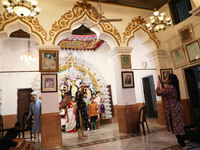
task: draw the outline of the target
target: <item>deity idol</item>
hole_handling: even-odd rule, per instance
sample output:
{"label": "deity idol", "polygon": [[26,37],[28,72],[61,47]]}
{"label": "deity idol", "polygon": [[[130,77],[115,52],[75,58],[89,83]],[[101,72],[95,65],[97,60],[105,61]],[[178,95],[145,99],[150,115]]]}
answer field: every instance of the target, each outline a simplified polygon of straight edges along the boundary
{"label": "deity idol", "polygon": [[77,86],[75,85],[76,81],[74,80],[70,82],[72,83],[71,91],[71,96],[76,96],[76,93],[78,90]]}

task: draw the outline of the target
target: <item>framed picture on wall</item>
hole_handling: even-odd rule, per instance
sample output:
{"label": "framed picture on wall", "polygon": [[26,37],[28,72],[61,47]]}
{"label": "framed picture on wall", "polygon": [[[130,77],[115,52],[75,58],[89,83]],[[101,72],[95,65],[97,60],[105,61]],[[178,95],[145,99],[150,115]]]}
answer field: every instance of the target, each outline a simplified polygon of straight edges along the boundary
{"label": "framed picture on wall", "polygon": [[131,69],[131,56],[129,55],[121,55],[121,61],[122,69]]}
{"label": "framed picture on wall", "polygon": [[180,47],[179,47],[171,51],[171,57],[173,61],[174,68],[178,68],[183,66],[186,65],[187,65],[187,60],[185,54],[185,53],[182,46]]}
{"label": "framed picture on wall", "polygon": [[165,82],[168,75],[173,73],[173,69],[172,68],[168,68],[166,69],[160,69],[161,79],[164,83]]}
{"label": "framed picture on wall", "polygon": [[39,71],[42,72],[58,72],[59,70],[59,51],[57,50],[39,50]]}
{"label": "framed picture on wall", "polygon": [[185,45],[189,61],[190,62],[194,62],[192,61],[199,60],[200,58],[200,51],[199,40],[195,40]]}
{"label": "framed picture on wall", "polygon": [[188,24],[190,25],[187,25],[182,28],[178,30],[182,43],[186,43],[192,41],[194,38],[193,29],[192,28],[192,24]]}
{"label": "framed picture on wall", "polygon": [[131,71],[127,72],[129,71],[125,72],[121,72],[122,78],[122,88],[134,88],[134,81],[133,72]]}
{"label": "framed picture on wall", "polygon": [[42,93],[47,92],[57,92],[57,74],[41,74],[41,92],[44,92]]}

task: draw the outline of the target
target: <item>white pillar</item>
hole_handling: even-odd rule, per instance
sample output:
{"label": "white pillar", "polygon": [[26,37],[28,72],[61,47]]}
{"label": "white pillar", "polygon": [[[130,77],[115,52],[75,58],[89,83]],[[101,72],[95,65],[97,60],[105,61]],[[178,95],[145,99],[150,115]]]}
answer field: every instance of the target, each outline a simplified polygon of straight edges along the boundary
{"label": "white pillar", "polygon": [[[59,113],[59,109],[58,92],[49,92],[45,93],[41,93],[42,108],[41,123],[41,131],[42,149],[44,149],[57,147],[61,147],[62,146],[62,142],[61,123],[61,118]],[[38,50],[55,50],[59,51],[59,46],[40,46],[39,45]],[[57,74],[57,72],[43,72],[40,74]]]}
{"label": "white pillar", "polygon": [[116,84],[117,95],[117,99],[118,105],[129,105],[134,104],[136,103],[136,99],[135,92],[134,88],[129,88],[123,89],[122,86],[122,77],[121,72],[124,71],[132,71],[132,69],[122,69],[121,64],[121,55],[130,55],[132,51],[132,48],[128,47],[116,47],[109,53],[110,57],[112,57],[114,66],[114,72]]}
{"label": "white pillar", "polygon": [[155,67],[158,74],[160,73],[160,69],[165,69],[167,66],[166,52],[165,50],[157,49],[155,50],[150,52],[147,56],[150,60],[155,62]]}

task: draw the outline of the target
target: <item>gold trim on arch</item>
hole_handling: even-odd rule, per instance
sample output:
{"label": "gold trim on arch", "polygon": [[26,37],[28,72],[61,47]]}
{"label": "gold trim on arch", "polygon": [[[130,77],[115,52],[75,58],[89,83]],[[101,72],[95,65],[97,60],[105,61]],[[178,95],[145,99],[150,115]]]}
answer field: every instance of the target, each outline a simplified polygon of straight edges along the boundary
{"label": "gold trim on arch", "polygon": [[159,39],[156,37],[155,33],[153,33],[149,32],[149,31],[146,26],[146,21],[140,16],[137,18],[132,19],[132,22],[130,23],[129,24],[126,28],[126,31],[122,34],[124,35],[123,37],[123,41],[124,43],[127,39],[127,47],[128,45],[128,44],[131,38],[133,38],[135,33],[136,32],[140,29],[141,29],[149,35],[150,39],[154,41],[158,49],[158,47],[159,47],[161,43]]}
{"label": "gold trim on arch", "polygon": [[40,24],[39,26],[39,21],[36,19],[30,19],[26,17],[25,20],[20,19],[20,17],[18,17],[15,15],[11,15],[7,12],[4,12],[2,17],[1,13],[0,16],[0,31],[3,31],[6,25],[10,24],[10,23],[15,21],[19,19],[20,21],[24,23],[30,27],[32,33],[36,34],[40,39],[43,45],[44,45],[44,40],[41,35],[36,31],[38,30],[34,31],[32,25],[35,24],[35,27],[33,27],[39,30],[40,25],[43,30],[44,30]]}
{"label": "gold trim on arch", "polygon": [[[23,20],[18,17],[15,16],[17,15],[11,15],[7,12],[5,11],[2,16],[0,13],[0,31],[4,30],[5,26],[14,21],[18,19],[29,26],[31,30],[31,32],[37,35],[41,40],[43,45],[44,45],[44,41],[51,41],[53,38],[52,44],[55,45],[56,37],[57,39],[58,35],[65,31],[71,30],[71,27],[73,23],[79,20],[85,16],[85,15],[90,19],[96,23],[100,20],[96,17],[92,10],[93,6],[85,1],[81,2],[77,2],[72,9],[73,10],[70,10],[60,17],[61,18],[52,25],[52,29],[47,33],[44,29],[39,23],[38,18],[32,19],[26,16]],[[141,29],[147,33],[152,40],[156,43],[157,47],[161,46],[160,45],[160,41],[159,40],[154,33],[149,32],[146,26],[146,21],[140,16],[137,18],[132,19],[131,23],[126,27],[125,32],[123,32],[123,39],[121,36],[118,30],[109,22],[99,23],[99,25],[102,29],[102,31],[110,35],[114,38],[118,45],[119,47],[121,43],[125,43],[127,40],[127,47],[131,37],[133,37],[135,32],[140,29]],[[106,17],[102,16],[103,19],[106,19]]]}
{"label": "gold trim on arch", "polygon": [[[72,10],[67,12],[57,21],[52,25],[52,29],[49,31],[49,35],[50,35],[49,39],[44,39],[47,40],[51,40],[54,35],[53,44],[54,46],[55,44],[56,38],[57,38],[59,34],[65,31],[70,30],[72,25],[75,21],[79,20],[85,16],[85,14],[88,18],[97,23],[99,21],[98,19],[93,12],[92,9],[93,6],[85,1],[81,2],[77,2],[77,4],[75,4]],[[113,37],[116,41],[118,45],[119,47],[120,45],[119,40],[121,43],[121,37],[119,32],[118,31],[111,23],[107,22],[108,23],[101,23],[99,24],[104,32],[107,33]],[[106,19],[105,15],[101,17],[104,19]]]}

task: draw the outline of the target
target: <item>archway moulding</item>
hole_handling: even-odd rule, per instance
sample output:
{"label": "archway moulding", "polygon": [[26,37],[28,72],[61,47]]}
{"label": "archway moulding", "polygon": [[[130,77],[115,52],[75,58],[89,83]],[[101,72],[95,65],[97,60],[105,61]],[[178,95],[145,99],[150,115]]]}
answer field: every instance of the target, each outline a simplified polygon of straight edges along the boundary
{"label": "archway moulding", "polygon": [[[15,15],[11,15],[7,12],[4,12],[2,16],[0,13],[0,31],[4,31],[5,26],[9,24],[18,19],[22,22],[28,25],[32,32],[38,36],[41,40],[43,45],[47,42],[52,42],[53,45],[57,44],[55,42],[59,34],[66,31],[71,30],[72,24],[86,16],[94,23],[98,23],[99,20],[93,12],[92,9],[93,6],[85,1],[81,2],[77,2],[72,9],[72,10],[67,11],[64,15],[61,16],[59,20],[54,23],[51,30],[47,32],[40,24],[37,18],[32,19],[26,16],[23,20]],[[129,41],[129,40],[134,37],[134,33],[138,30],[141,29],[143,30],[149,35],[150,39],[154,41],[158,48],[160,44],[160,42],[154,33],[149,32],[145,24],[146,22],[143,18],[139,16],[138,18],[134,18],[125,29],[125,32],[123,32],[123,39],[121,36],[118,30],[110,23],[109,22],[99,23],[98,26],[101,27],[103,33],[106,33],[112,37],[116,42],[119,47],[122,44],[127,42],[127,46]],[[102,16],[103,19],[106,19],[106,16]]]}
{"label": "archway moulding", "polygon": [[126,29],[127,30],[123,33],[124,37],[123,35],[123,40],[126,41],[127,39],[127,47],[129,43],[132,38],[134,38],[135,33],[139,30],[141,29],[142,30],[146,33],[147,33],[150,39],[153,40],[157,47],[157,48],[159,47],[161,43],[159,39],[156,37],[155,33],[153,33],[149,32],[148,28],[147,30],[146,21],[140,16],[137,18],[132,19],[131,23],[129,23],[129,24]]}
{"label": "archway moulding", "polygon": [[[0,32],[5,30],[5,27],[11,24],[16,21],[18,21],[22,23],[23,24],[27,25],[29,28],[31,33],[35,34],[40,39],[42,44],[44,44],[44,40],[42,36],[41,34],[44,34],[43,32],[45,32],[45,30],[41,27],[43,26],[39,25],[39,22],[36,17],[36,19],[25,18],[27,19],[22,19],[19,17],[15,15],[11,15],[7,12],[5,11],[2,16],[0,13]],[[44,31],[40,34],[39,31]]]}

